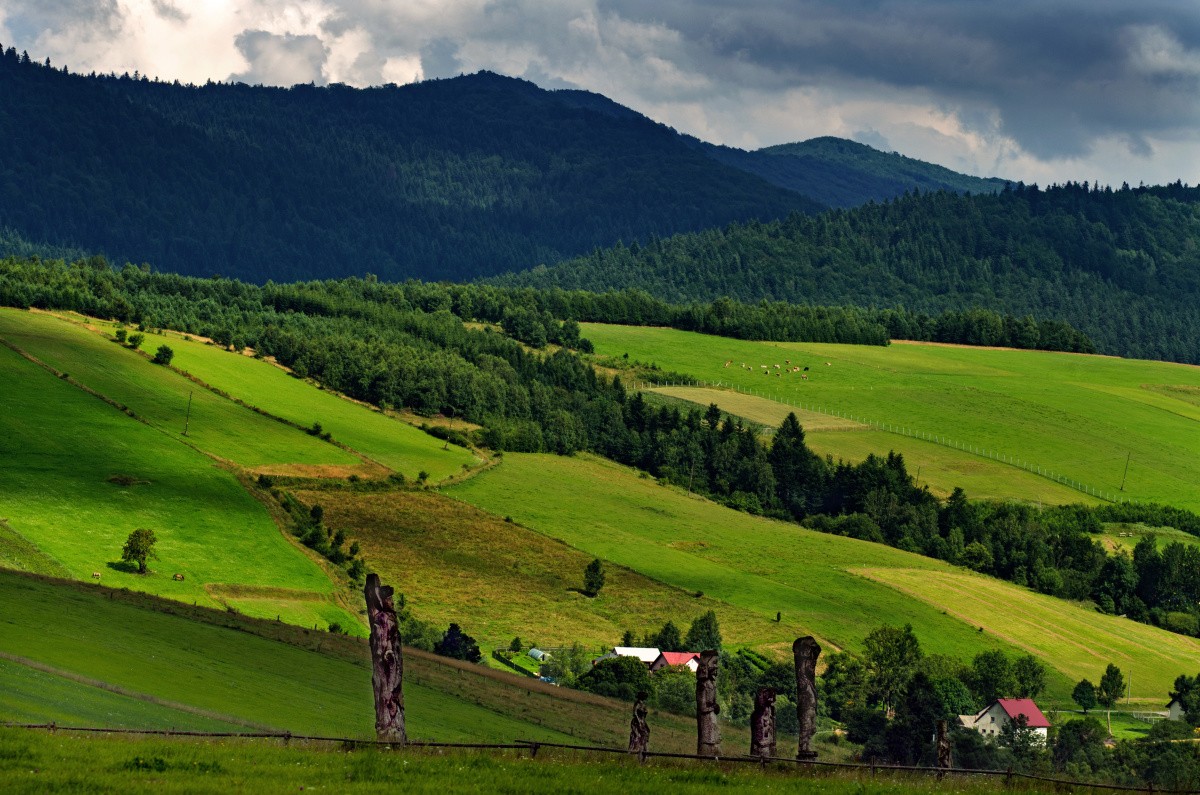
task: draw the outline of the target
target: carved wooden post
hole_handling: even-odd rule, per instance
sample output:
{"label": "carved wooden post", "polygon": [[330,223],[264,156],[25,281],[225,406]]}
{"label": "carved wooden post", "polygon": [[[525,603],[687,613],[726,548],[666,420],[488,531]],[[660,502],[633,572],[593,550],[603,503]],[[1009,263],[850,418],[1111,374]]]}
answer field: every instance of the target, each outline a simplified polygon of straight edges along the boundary
{"label": "carved wooden post", "polygon": [[775,757],[777,752],[776,733],[776,712],[775,703],[777,694],[774,688],[763,687],[758,689],[755,699],[755,704],[751,719],[751,746],[750,755],[758,757]]}
{"label": "carved wooden post", "polygon": [[648,749],[649,731],[647,720],[648,710],[647,703],[648,693],[642,691],[637,694],[637,699],[633,708],[633,714],[630,725],[630,732],[628,749],[630,753],[644,754]]}
{"label": "carved wooden post", "polygon": [[947,723],[945,720],[938,720],[937,725],[937,766],[943,770],[952,768],[951,746]]}
{"label": "carved wooden post", "polygon": [[810,635],[796,640],[793,645],[797,682],[797,698],[796,705],[799,728],[798,759],[814,759],[816,754],[811,747],[812,740],[816,730],[817,710],[817,695],[815,679],[816,664],[821,651],[819,644]]}
{"label": "carved wooden post", "polygon": [[717,679],[719,667],[718,650],[707,650],[700,653],[698,669],[696,673],[697,737],[697,755],[715,757],[720,755],[720,735],[717,719],[719,708],[717,700]]}
{"label": "carved wooden post", "polygon": [[370,627],[370,645],[372,657],[372,681],[374,693],[377,737],[381,740],[404,744],[406,740],[403,691],[403,659],[397,619],[392,599],[393,587],[381,585],[378,574],[368,574],[364,590]]}

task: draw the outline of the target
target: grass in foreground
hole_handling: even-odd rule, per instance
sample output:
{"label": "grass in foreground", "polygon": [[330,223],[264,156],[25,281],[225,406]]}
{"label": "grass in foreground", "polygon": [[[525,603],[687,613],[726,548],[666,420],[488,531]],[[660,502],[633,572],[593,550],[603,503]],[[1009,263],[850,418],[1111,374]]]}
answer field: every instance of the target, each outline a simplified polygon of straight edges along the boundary
{"label": "grass in foreground", "polygon": [[171,793],[214,792],[294,793],[305,789],[374,794],[384,790],[411,792],[565,792],[616,793],[663,791],[687,793],[733,792],[783,789],[822,793],[879,793],[1004,792],[1003,782],[969,776],[940,783],[931,777],[857,771],[807,773],[783,762],[770,765],[655,759],[643,764],[623,756],[589,757],[579,753],[543,748],[535,759],[524,751],[421,750],[349,750],[327,744],[294,742],[285,747],[276,741],[212,740],[85,736],[72,733],[46,734],[24,730],[0,729],[0,783],[7,792]]}
{"label": "grass in foreground", "polygon": [[[1200,407],[1195,397],[1200,386],[1200,368],[1179,364],[1060,353],[906,344],[884,347],[802,343],[749,342],[666,329],[584,324],[583,332],[601,354],[646,362],[702,380],[764,391],[783,400],[831,407],[844,413],[921,430],[1029,461],[1109,493],[1119,493],[1128,456],[1130,460],[1125,497],[1200,510],[1200,482],[1195,465],[1200,458]],[[763,376],[760,366],[786,362],[810,368],[807,382],[794,373],[784,377]]]}
{"label": "grass in foreground", "polygon": [[[310,593],[317,598],[280,605],[276,615],[301,623],[351,622],[350,616],[328,600],[334,586],[323,570],[283,537],[263,507],[248,495],[235,478],[202,454],[129,417],[0,346],[0,378],[5,386],[5,409],[0,415],[0,519],[4,518],[5,559],[10,565],[87,580],[98,571],[102,582],[213,606],[220,604],[204,587],[211,583],[237,583],[290,588]],[[150,562],[153,574],[137,575],[119,560],[127,534],[140,526],[155,530],[159,560]],[[131,478],[131,486],[110,481],[114,475]],[[184,574],[184,581],[173,580],[173,573]]]}
{"label": "grass in foreground", "polygon": [[[781,610],[784,630],[791,638],[809,632],[838,647],[860,648],[864,634],[878,625],[911,623],[927,652],[939,652],[965,661],[987,648],[1002,648],[1012,656],[1033,651],[1051,670],[1049,700],[1070,704],[1070,688],[1083,676],[1098,678],[1106,662],[1093,672],[1095,660],[1106,659],[1132,671],[1133,696],[1159,699],[1179,673],[1191,670],[1200,652],[1200,641],[1114,617],[890,547],[810,531],[796,525],[750,516],[640,477],[634,471],[596,458],[508,454],[501,465],[447,491],[498,515],[508,515],[532,529],[653,578],[772,618]],[[924,589],[950,586],[971,593],[930,596]],[[538,499],[528,499],[528,483],[539,482]]]}

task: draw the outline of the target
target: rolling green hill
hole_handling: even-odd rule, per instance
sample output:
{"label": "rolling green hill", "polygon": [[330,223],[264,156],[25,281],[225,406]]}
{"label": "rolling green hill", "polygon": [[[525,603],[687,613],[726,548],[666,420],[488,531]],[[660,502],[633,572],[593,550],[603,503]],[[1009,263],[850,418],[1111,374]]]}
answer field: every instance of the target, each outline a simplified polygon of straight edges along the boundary
{"label": "rolling green hill", "polygon": [[[756,392],[778,400],[924,433],[1041,467],[1108,494],[1200,510],[1195,464],[1200,456],[1200,407],[1185,399],[1200,382],[1200,370],[1192,366],[1071,354],[903,344],[886,347],[738,341],[671,330],[584,324],[584,332],[601,354],[646,362],[714,384]],[[858,431],[818,432],[814,433],[823,449],[839,455],[838,439],[853,439]],[[788,361],[811,370],[774,377],[774,365]],[[843,455],[856,458],[862,446],[851,441]]]}
{"label": "rolling green hill", "polygon": [[[886,546],[810,531],[799,526],[750,516],[638,476],[636,471],[587,456],[570,458],[507,454],[502,464],[446,491],[493,514],[506,515],[540,533],[664,583],[769,617],[781,612],[782,629],[789,637],[811,632],[829,647],[859,650],[866,632],[883,623],[912,625],[926,650],[965,660],[986,649],[1020,650],[1038,656],[1050,671],[1049,700],[1067,705],[1072,684],[1085,677],[1096,677],[1110,660],[1131,674],[1134,698],[1150,703],[1160,700],[1178,674],[1193,668],[1200,641],[1111,616]],[[764,639],[731,634],[728,643],[761,644]],[[528,483],[538,482],[536,499],[529,498]],[[781,653],[783,644],[762,644]],[[976,598],[963,598],[964,589]]]}

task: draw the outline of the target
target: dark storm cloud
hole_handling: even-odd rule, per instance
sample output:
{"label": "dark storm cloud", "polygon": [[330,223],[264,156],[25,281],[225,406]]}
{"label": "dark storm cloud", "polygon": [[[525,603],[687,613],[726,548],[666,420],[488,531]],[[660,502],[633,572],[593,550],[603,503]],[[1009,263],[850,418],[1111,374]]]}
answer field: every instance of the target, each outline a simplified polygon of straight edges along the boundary
{"label": "dark storm cloud", "polygon": [[969,0],[910,2],[781,2],[773,0],[741,5],[733,12],[726,3],[670,1],[647,4],[631,0],[601,0],[600,10],[632,20],[653,21],[680,31],[710,74],[729,73],[745,86],[774,91],[794,86],[865,90],[884,96],[889,89],[924,90],[968,121],[970,113],[998,112],[1001,131],[1033,153],[1047,158],[1085,152],[1092,138],[1099,135],[1138,136],[1190,127],[1200,122],[1200,5],[1190,2],[1145,2],[1010,0],[1004,3]]}

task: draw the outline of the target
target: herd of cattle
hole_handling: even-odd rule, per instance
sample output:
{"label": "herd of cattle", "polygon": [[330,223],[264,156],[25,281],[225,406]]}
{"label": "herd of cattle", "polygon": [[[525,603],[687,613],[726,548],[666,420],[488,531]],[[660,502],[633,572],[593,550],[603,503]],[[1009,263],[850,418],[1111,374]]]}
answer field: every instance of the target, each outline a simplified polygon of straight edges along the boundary
{"label": "herd of cattle", "polygon": [[[779,364],[769,365],[764,364],[759,366],[760,371],[765,375],[775,375],[777,378],[790,373],[799,373],[802,380],[808,380],[809,366],[792,365],[791,360],[785,360],[783,365]],[[739,365],[742,369],[753,371],[755,368],[743,362]],[[727,360],[723,366],[727,368],[733,364],[733,360]],[[824,366],[832,366],[831,362],[825,361]]]}

